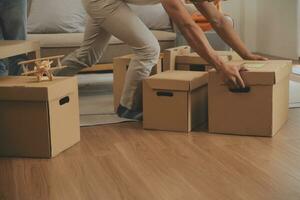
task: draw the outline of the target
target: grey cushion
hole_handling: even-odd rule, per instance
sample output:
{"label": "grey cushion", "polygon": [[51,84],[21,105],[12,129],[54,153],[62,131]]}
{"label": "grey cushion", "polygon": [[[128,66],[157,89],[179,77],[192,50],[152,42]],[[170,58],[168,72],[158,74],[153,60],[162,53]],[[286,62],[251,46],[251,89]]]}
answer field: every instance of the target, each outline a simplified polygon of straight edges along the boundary
{"label": "grey cushion", "polygon": [[81,0],[32,0],[30,8],[30,11],[28,19],[28,23],[27,27],[29,33],[64,33],[83,32],[85,24],[85,17],[86,15],[81,3]]}
{"label": "grey cushion", "polygon": [[165,30],[170,29],[172,28],[170,19],[168,15],[161,4],[149,5],[142,5],[144,6],[139,5],[135,5],[129,4],[129,6],[132,10],[133,12],[137,14],[137,15],[144,23],[147,27],[153,30]]}
{"label": "grey cushion", "polygon": [[[85,21],[85,12],[80,0],[28,0],[28,33],[76,33],[84,31]],[[161,4],[149,5],[145,5],[141,6],[128,4],[129,6],[145,24],[148,28],[155,30],[167,30],[172,28],[171,23],[169,17],[165,11]]]}

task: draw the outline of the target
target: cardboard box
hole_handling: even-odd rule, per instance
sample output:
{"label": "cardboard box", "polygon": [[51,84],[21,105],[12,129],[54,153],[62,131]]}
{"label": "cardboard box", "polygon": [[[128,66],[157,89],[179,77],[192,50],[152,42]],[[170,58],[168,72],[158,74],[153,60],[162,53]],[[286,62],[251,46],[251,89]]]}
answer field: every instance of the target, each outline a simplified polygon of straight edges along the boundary
{"label": "cardboard box", "polygon": [[221,133],[242,135],[265,136],[273,136],[283,125],[286,121],[288,116],[289,88],[289,75],[291,71],[292,61],[244,61],[235,63],[243,64],[249,71],[242,74],[244,80],[248,88],[231,90],[225,85],[219,73],[212,71],[209,74],[209,131],[215,133]]}
{"label": "cardboard box", "polygon": [[143,125],[145,129],[151,129],[173,131],[181,131],[188,132],[197,126],[207,122],[207,90],[208,72],[174,71],[167,71],[150,77],[143,82]]}
{"label": "cardboard box", "polygon": [[79,110],[77,80],[75,77],[65,78],[56,78],[52,81],[37,82],[35,77],[4,77],[0,79],[0,156],[9,157],[29,157],[48,158],[53,157],[80,141]]}
{"label": "cardboard box", "polygon": [[[164,53],[163,67],[163,71],[170,70],[196,71],[207,71],[212,68],[209,64],[209,63],[196,53],[195,52],[191,53],[191,48],[188,46],[180,46],[182,47],[177,47],[165,50]],[[235,61],[239,61],[243,60],[236,52],[232,51],[217,51],[217,53],[221,58],[224,62]]]}
{"label": "cardboard box", "polygon": [[[123,87],[125,82],[127,70],[129,66],[129,64],[133,56],[132,53],[131,55],[121,56],[123,57],[118,57],[114,58],[113,63],[113,85],[114,105],[114,110],[116,111],[120,103],[120,100],[122,95]],[[153,67],[151,75],[156,74],[162,72],[162,64],[163,54],[161,54],[160,59],[157,65]]]}

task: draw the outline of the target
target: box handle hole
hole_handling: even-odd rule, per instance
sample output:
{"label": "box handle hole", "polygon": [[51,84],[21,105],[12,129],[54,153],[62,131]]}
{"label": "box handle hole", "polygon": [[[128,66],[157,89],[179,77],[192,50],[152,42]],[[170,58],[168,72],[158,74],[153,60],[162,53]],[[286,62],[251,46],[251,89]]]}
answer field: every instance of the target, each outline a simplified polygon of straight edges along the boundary
{"label": "box handle hole", "polygon": [[229,91],[233,93],[248,93],[252,90],[251,89],[250,87],[247,87],[243,88],[229,88]]}
{"label": "box handle hole", "polygon": [[171,97],[173,97],[173,92],[157,92],[157,96]]}
{"label": "box handle hole", "polygon": [[59,100],[59,103],[61,106],[65,104],[69,103],[70,99],[69,96],[65,96],[67,97],[63,97],[63,98]]}

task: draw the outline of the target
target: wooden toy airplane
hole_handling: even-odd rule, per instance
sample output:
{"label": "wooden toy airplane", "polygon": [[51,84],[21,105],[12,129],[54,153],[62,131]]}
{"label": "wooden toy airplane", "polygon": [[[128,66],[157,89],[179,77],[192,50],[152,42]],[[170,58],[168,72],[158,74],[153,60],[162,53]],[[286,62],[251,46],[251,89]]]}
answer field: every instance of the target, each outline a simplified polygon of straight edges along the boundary
{"label": "wooden toy airplane", "polygon": [[[61,55],[58,55],[60,56],[55,56],[42,58],[31,60],[19,62],[18,64],[22,66],[23,72],[21,75],[27,76],[28,75],[35,75],[40,83],[40,81],[42,81],[44,76],[48,78],[43,80],[48,80],[52,81],[53,79],[53,72],[56,70],[62,69],[66,67],[67,66],[62,66],[61,62],[61,58],[65,56]],[[57,62],[57,66],[55,67],[51,67],[51,66],[55,60]],[[30,70],[29,67],[30,64],[34,64],[34,66],[33,70]]]}

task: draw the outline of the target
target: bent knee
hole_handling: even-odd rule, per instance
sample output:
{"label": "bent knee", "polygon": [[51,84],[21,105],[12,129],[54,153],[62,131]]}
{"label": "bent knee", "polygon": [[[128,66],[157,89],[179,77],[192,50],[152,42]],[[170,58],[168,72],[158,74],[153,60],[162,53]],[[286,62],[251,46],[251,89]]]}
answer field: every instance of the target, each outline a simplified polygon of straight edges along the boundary
{"label": "bent knee", "polygon": [[134,50],[136,55],[139,59],[146,60],[151,60],[156,63],[159,58],[160,52],[160,46],[157,40],[156,42],[152,43],[140,48],[135,48]]}

